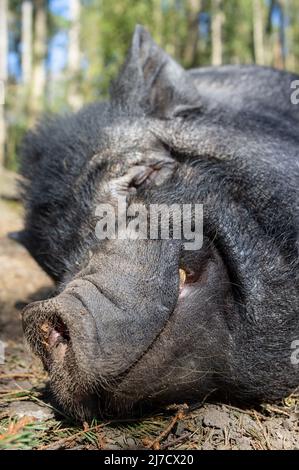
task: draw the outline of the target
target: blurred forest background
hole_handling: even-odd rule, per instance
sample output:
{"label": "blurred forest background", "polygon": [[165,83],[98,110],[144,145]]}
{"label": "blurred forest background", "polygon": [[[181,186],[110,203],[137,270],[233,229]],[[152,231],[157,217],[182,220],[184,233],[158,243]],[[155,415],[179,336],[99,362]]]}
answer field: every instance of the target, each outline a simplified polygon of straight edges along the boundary
{"label": "blurred forest background", "polygon": [[299,72],[299,0],[22,0],[0,0],[0,101],[5,96],[4,105],[0,105],[0,168],[18,169],[18,148],[24,132],[36,122],[40,113],[75,110],[85,103],[107,96],[109,83],[116,74],[125,56],[136,22],[145,25],[158,43],[186,67],[226,64],[255,63]]}

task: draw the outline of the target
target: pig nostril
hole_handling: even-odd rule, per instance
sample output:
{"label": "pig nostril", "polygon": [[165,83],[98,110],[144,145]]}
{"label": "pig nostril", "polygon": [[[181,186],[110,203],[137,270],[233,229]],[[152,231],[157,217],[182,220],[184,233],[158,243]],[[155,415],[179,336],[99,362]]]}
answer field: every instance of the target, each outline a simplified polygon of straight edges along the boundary
{"label": "pig nostril", "polygon": [[68,329],[64,322],[58,318],[54,318],[51,322],[45,321],[40,327],[41,335],[43,339],[42,342],[46,347],[48,349],[53,348],[51,347],[56,346],[61,343],[67,344],[70,340],[70,337]]}

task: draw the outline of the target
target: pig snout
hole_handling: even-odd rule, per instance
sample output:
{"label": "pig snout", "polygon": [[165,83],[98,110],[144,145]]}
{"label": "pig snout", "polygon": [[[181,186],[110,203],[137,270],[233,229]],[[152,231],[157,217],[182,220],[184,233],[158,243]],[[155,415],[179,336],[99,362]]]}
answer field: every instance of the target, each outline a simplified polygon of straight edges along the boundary
{"label": "pig snout", "polygon": [[80,353],[83,344],[88,343],[90,348],[93,346],[93,351],[95,354],[94,348],[97,343],[96,327],[93,318],[74,295],[66,294],[61,294],[56,297],[49,300],[34,303],[25,308],[23,312],[23,324],[25,335],[32,348],[40,357],[44,363],[46,368],[51,371],[54,363],[61,362],[66,362],[71,359],[74,362],[79,363],[88,372],[88,360],[84,362],[84,358]]}

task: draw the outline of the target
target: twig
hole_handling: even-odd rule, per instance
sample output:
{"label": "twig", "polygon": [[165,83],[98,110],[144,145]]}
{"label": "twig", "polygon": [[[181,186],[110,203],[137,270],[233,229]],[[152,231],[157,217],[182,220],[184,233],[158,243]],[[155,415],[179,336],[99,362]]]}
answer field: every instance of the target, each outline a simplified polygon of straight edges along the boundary
{"label": "twig", "polygon": [[159,450],[164,450],[168,449],[168,448],[178,444],[179,443],[186,440],[191,437],[190,434],[190,432],[186,432],[186,433],[179,437],[161,446]]}
{"label": "twig", "polygon": [[0,390],[0,395],[14,394],[19,393],[20,393],[20,390],[18,389],[7,389],[3,390]]}
{"label": "twig", "polygon": [[275,413],[281,414],[286,416],[289,417],[292,415],[286,411],[272,405],[268,404],[266,405],[264,405],[265,410],[274,412]]}
{"label": "twig", "polygon": [[28,402],[31,397],[27,396],[22,396],[20,397],[10,398],[6,398],[5,401],[6,403],[10,402],[23,401],[27,400]]}
{"label": "twig", "polygon": [[[64,412],[49,404],[41,400],[32,394],[32,391],[28,391],[23,389],[20,387],[19,389],[12,393],[2,394],[0,396],[0,400],[5,399],[6,403],[10,402],[21,401],[31,401],[35,402],[44,407],[50,408],[50,409],[64,417],[65,419],[70,420],[71,420],[70,416],[66,415]],[[17,393],[25,393],[25,396],[15,396],[9,397],[9,395],[17,395]]]}
{"label": "twig", "polygon": [[41,405],[49,408],[56,412],[68,420],[71,420],[70,416],[67,415],[63,412],[57,408],[52,405],[49,404],[41,400],[34,396],[30,396],[29,398],[33,401],[34,401],[40,404]]}
{"label": "twig", "polygon": [[149,439],[144,439],[143,442],[146,447],[151,448],[155,450],[159,450],[160,448],[160,442],[167,437],[177,422],[178,421],[184,418],[186,410],[187,405],[183,405],[181,408],[172,419],[168,426],[165,429],[159,436],[152,441],[147,440]]}
{"label": "twig", "polygon": [[[260,413],[255,410],[244,410],[235,406],[230,405],[226,404],[224,406],[228,408],[239,412],[244,414],[254,416],[258,415],[263,419],[265,419],[265,417]],[[219,403],[216,404],[220,405]]]}
{"label": "twig", "polygon": [[272,450],[272,448],[267,435],[265,430],[256,412],[253,413],[255,413],[255,417],[258,424],[261,430],[265,440],[266,444],[268,448],[268,450]]}
{"label": "twig", "polygon": [[88,432],[92,431],[96,431],[110,424],[110,422],[106,422],[108,423],[103,423],[78,432],[70,436],[61,439],[57,441],[50,444],[44,445],[37,448],[37,450],[44,450],[48,449],[48,450],[52,449],[55,450],[60,448],[64,445],[67,444],[83,434],[83,435]]}
{"label": "twig", "polygon": [[34,378],[37,376],[31,373],[8,373],[6,374],[0,374],[0,379],[6,379],[19,377],[17,378]]}
{"label": "twig", "polygon": [[206,438],[202,444],[203,447],[206,443],[208,443],[210,439],[214,434],[214,430],[215,432],[214,428],[213,428],[209,429],[209,430],[207,434],[207,437]]}
{"label": "twig", "polygon": [[197,431],[201,428],[197,428],[194,432],[190,433],[191,432],[186,432],[186,433],[170,442],[165,444],[162,446],[161,446],[160,450],[164,450],[168,449],[168,448],[178,444],[187,439],[191,439],[193,436],[193,435],[197,433]]}

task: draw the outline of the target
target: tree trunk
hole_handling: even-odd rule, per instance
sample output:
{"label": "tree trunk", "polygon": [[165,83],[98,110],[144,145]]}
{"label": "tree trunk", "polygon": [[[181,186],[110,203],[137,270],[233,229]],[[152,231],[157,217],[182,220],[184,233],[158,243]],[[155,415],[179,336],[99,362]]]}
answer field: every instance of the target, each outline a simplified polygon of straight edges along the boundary
{"label": "tree trunk", "polygon": [[286,48],[288,52],[286,59],[286,69],[295,73],[296,67],[295,40],[294,29],[295,29],[296,19],[295,15],[293,13],[293,5],[291,0],[285,0],[283,5],[285,9],[287,19],[286,36]]}
{"label": "tree trunk", "polygon": [[280,23],[279,36],[280,42],[281,56],[282,68],[285,69],[286,59],[286,46],[285,27],[286,27],[285,20],[285,2],[282,0],[278,2],[278,4],[280,8]]}
{"label": "tree trunk", "polygon": [[253,0],[252,4],[253,10],[253,31],[254,49],[255,63],[261,65],[265,65],[265,60],[264,37],[264,33],[263,24],[264,26],[263,9],[261,0]]}
{"label": "tree trunk", "polygon": [[[268,11],[267,32],[269,35],[269,40],[271,55],[272,60],[268,62],[273,66],[280,69],[284,69],[286,60],[285,53],[286,48],[285,47],[285,7],[286,5],[284,0],[270,0]],[[279,14],[279,24],[278,29],[273,27],[272,20],[274,9],[276,9]]]}
{"label": "tree trunk", "polygon": [[273,49],[273,66],[278,69],[283,69],[285,68],[284,63],[284,57],[283,53],[282,48],[280,33],[279,31],[273,33],[273,42],[274,40]]}
{"label": "tree trunk", "polygon": [[32,74],[32,27],[33,9],[31,0],[24,0],[22,3],[22,51],[21,55],[22,73],[22,80],[24,85],[28,86],[31,80]]}
{"label": "tree trunk", "polygon": [[187,25],[188,31],[185,48],[184,55],[184,64],[188,67],[194,67],[196,64],[196,59],[198,42],[199,32],[199,15],[201,8],[201,0],[187,0]]}
{"label": "tree trunk", "polygon": [[47,23],[46,0],[34,0],[35,13],[34,24],[34,35],[33,52],[34,56],[31,92],[31,107],[32,117],[35,118],[37,113],[39,113],[42,109],[42,101],[45,91],[46,76],[45,63],[47,48]]}
{"label": "tree trunk", "polygon": [[69,2],[71,21],[69,32],[68,57],[68,75],[69,79],[68,92],[68,101],[71,107],[75,110],[82,106],[82,95],[80,94],[79,85],[81,66],[80,36],[80,21],[81,7],[80,0],[70,0]]}
{"label": "tree trunk", "polygon": [[4,167],[5,153],[6,133],[5,112],[4,108],[5,92],[5,88],[8,75],[8,64],[7,60],[8,56],[8,46],[7,7],[7,0],[0,0],[0,168]]}
{"label": "tree trunk", "polygon": [[212,17],[211,30],[212,52],[212,60],[211,58],[212,65],[217,66],[222,64],[223,49],[222,34],[222,28],[224,21],[224,14],[222,8],[223,7],[222,0],[212,0]]}
{"label": "tree trunk", "polygon": [[[161,0],[154,0],[152,1],[153,9],[152,14],[155,33],[155,38],[157,42],[161,47],[163,43],[163,35],[164,31],[163,24],[164,19],[163,17],[163,13],[162,9]],[[168,7],[172,6],[172,1]]]}

